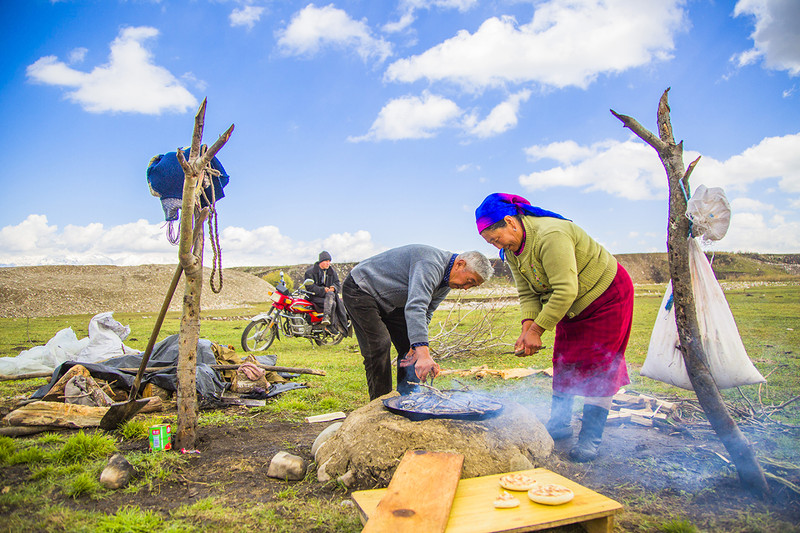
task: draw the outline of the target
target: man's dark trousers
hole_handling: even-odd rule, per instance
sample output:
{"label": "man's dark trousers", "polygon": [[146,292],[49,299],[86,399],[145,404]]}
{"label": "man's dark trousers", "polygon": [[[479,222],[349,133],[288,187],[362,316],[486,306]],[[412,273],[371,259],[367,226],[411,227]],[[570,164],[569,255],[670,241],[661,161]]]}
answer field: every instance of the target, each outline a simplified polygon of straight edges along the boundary
{"label": "man's dark trousers", "polygon": [[405,318],[404,309],[399,308],[387,313],[382,310],[375,298],[359,287],[349,274],[342,287],[344,303],[352,323],[364,362],[370,401],[392,391],[391,348],[393,344],[398,354],[397,379],[399,392],[404,395],[412,391],[409,382],[418,382],[413,366],[399,367],[400,360],[408,353],[410,346]]}

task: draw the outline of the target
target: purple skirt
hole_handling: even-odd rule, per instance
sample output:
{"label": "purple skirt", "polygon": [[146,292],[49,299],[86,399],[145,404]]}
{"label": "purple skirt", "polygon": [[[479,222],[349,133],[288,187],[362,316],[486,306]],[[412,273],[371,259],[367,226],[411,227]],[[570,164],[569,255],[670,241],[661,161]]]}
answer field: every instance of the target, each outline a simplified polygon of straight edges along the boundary
{"label": "purple skirt", "polygon": [[633,284],[626,270],[619,264],[616,276],[607,290],[576,317],[562,319],[556,327],[555,333],[553,363],[553,390],[560,393],[583,396],[612,396],[623,386],[630,383],[624,356],[631,332],[634,298]]}

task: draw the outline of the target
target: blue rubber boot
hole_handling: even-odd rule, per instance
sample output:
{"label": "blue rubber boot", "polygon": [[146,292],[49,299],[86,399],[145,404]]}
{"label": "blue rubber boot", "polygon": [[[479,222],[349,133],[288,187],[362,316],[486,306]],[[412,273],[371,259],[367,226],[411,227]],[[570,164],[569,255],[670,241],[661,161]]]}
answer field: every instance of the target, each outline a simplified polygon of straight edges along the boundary
{"label": "blue rubber boot", "polygon": [[597,456],[609,410],[592,404],[585,404],[583,410],[582,426],[579,434],[577,444],[570,450],[570,458],[576,462],[588,462],[594,460]]}
{"label": "blue rubber boot", "polygon": [[545,427],[553,440],[562,440],[572,437],[573,432],[571,425],[572,413],[574,396],[568,395],[554,395],[552,397],[550,418]]}

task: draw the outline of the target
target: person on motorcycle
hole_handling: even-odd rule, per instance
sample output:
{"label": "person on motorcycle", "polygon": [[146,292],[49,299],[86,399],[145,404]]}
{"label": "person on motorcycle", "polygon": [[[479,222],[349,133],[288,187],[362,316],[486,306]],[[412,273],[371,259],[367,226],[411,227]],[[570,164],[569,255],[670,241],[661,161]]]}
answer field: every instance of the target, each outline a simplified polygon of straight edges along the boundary
{"label": "person on motorcycle", "polygon": [[493,266],[481,252],[473,251],[457,254],[424,245],[408,245],[386,251],[358,263],[347,276],[342,286],[343,300],[355,332],[364,362],[370,401],[392,391],[391,346],[395,347],[398,353],[397,390],[402,394],[409,394],[414,388],[410,383],[437,376],[439,366],[431,357],[428,345],[428,326],[434,312],[452,288],[467,289],[480,285],[493,275]]}
{"label": "person on motorcycle", "polygon": [[330,325],[332,316],[335,311],[342,315],[338,317],[343,326],[346,322],[341,306],[337,309],[338,300],[337,295],[341,290],[341,285],[335,269],[331,268],[331,262],[332,258],[329,252],[323,250],[318,257],[318,261],[306,270],[305,275],[305,279],[312,279],[314,284],[305,288],[311,293],[308,298],[316,307],[319,310],[323,310],[323,325]]}

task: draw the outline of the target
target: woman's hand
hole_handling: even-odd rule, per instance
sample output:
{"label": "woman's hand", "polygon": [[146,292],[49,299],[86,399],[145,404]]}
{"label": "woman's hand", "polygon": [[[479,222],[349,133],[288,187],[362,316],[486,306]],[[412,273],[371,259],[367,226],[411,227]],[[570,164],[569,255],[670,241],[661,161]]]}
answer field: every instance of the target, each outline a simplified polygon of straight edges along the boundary
{"label": "woman's hand", "polygon": [[522,325],[522,330],[520,335],[515,343],[515,354],[519,357],[529,356],[534,354],[542,348],[542,344],[541,335],[546,331],[532,320],[526,320]]}
{"label": "woman's hand", "polygon": [[433,360],[427,346],[420,346],[411,349],[408,353],[400,362],[400,367],[407,367],[415,364],[415,374],[421,381],[425,381],[429,375],[434,378],[439,374],[440,368],[438,364]]}

